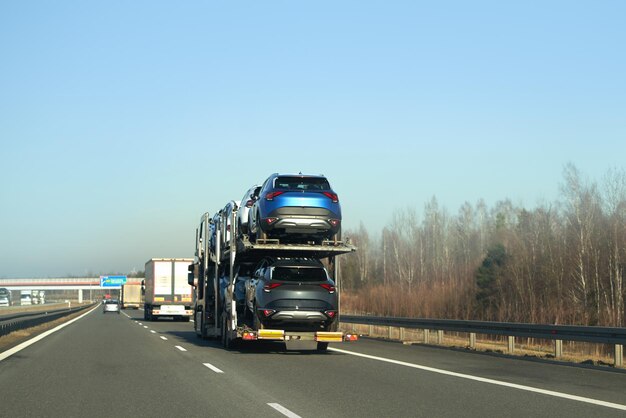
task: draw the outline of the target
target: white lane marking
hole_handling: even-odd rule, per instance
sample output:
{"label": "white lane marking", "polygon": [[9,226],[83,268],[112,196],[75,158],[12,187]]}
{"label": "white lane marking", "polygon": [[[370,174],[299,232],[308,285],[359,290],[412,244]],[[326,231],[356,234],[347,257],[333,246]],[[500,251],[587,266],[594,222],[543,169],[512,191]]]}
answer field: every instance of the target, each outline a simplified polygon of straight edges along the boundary
{"label": "white lane marking", "polygon": [[301,418],[300,416],[294,413],[277,403],[270,403],[266,404],[268,405],[284,415],[291,418]]}
{"label": "white lane marking", "polygon": [[97,306],[89,311],[69,321],[58,326],[39,335],[16,346],[4,352],[0,353],[0,361],[2,361],[16,353],[33,344],[41,340],[51,334],[58,331],[63,328],[81,319],[95,310],[100,308]]}
{"label": "white lane marking", "polygon": [[162,336],[160,336],[161,339],[166,341],[168,339],[166,337]]}
{"label": "white lane marking", "polygon": [[129,318],[131,318],[129,315],[124,312],[122,312],[122,314]]}
{"label": "white lane marking", "polygon": [[224,373],[223,371],[218,368],[214,366],[209,363],[203,363],[203,365],[217,373]]}
{"label": "white lane marking", "polygon": [[144,325],[143,327],[146,329],[149,327]]}
{"label": "white lane marking", "polygon": [[138,323],[137,321],[138,325],[142,326],[143,324],[139,322]]}
{"label": "white lane marking", "polygon": [[183,351],[187,351],[186,349],[180,346],[175,346],[178,350]]}
{"label": "white lane marking", "polygon": [[150,330],[151,333],[156,333],[156,331],[154,330]]}
{"label": "white lane marking", "polygon": [[409,367],[440,374],[491,384],[552,396],[606,407],[626,411],[626,405],[608,402],[580,396],[574,395],[522,385],[486,378],[443,370],[411,363],[349,351],[335,348],[328,348],[328,350],[370,359]]}

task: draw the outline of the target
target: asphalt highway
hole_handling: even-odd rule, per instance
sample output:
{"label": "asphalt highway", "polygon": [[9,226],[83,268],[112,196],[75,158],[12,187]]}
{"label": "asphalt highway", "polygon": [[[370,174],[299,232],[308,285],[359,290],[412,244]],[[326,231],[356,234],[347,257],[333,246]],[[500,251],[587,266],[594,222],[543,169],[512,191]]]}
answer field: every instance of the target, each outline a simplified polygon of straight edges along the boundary
{"label": "asphalt highway", "polygon": [[287,351],[281,344],[251,344],[236,350],[225,350],[215,341],[200,340],[193,332],[193,324],[163,320],[152,322],[144,321],[142,310],[103,314],[101,308],[97,308],[74,322],[17,352],[0,354],[0,417],[167,417],[174,416],[197,417],[475,417],[626,417],[626,373],[609,369],[587,368],[429,347],[363,339],[354,343],[332,344],[329,352]]}

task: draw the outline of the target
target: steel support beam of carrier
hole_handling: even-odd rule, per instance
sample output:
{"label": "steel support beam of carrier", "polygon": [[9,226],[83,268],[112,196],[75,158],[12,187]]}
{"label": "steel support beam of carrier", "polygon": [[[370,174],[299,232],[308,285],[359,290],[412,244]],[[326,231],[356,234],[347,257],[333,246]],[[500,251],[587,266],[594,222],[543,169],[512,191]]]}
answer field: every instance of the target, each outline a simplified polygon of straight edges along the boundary
{"label": "steel support beam of carrier", "polygon": [[[331,257],[356,251],[356,247],[348,243],[327,241],[321,245],[291,244],[281,244],[275,240],[266,240],[262,243],[253,243],[246,239],[243,240],[237,239],[236,260],[242,262],[247,262],[258,261],[267,256],[275,257],[294,258],[307,258],[322,259]],[[228,258],[231,252],[227,249],[223,254],[223,258]]]}

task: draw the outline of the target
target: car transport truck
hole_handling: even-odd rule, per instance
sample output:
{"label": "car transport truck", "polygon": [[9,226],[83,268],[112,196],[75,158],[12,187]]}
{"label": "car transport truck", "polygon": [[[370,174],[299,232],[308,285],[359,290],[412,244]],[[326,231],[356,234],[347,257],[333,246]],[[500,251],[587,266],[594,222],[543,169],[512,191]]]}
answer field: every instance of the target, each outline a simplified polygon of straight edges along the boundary
{"label": "car transport truck", "polygon": [[127,283],[122,285],[120,294],[121,304],[121,308],[124,309],[128,308],[139,309],[142,303],[141,292],[141,283]]}
{"label": "car transport truck", "polygon": [[[194,315],[194,328],[197,335],[203,338],[221,338],[224,348],[232,348],[244,341],[255,341],[259,340],[284,342],[287,348],[326,350],[329,342],[355,341],[357,336],[339,331],[339,316],[340,290],[338,256],[356,251],[356,247],[347,242],[326,240],[319,243],[295,243],[281,244],[278,239],[267,239],[251,242],[246,234],[238,234],[236,218],[238,207],[228,213],[204,214],[196,231],[196,248],[194,262],[189,268],[189,284],[193,286],[195,296]],[[285,281],[298,276],[301,266],[303,270],[314,268],[319,279],[317,290],[328,293],[324,301],[305,296],[301,299],[297,297],[298,290],[306,288],[306,280]],[[291,288],[287,298],[277,297],[271,301],[271,306],[256,306],[255,295],[248,290],[256,287],[257,292],[277,292],[281,289]],[[281,267],[294,274],[261,286],[262,275],[276,273]],[[221,238],[227,229],[229,239],[223,247]],[[214,239],[210,239],[210,234],[215,234]]]}
{"label": "car transport truck", "polygon": [[193,313],[192,287],[188,283],[188,266],[193,263],[193,259],[187,258],[152,258],[145,263],[145,278],[143,283],[144,303],[144,320],[155,320],[161,317],[171,317],[175,320],[189,321]]}

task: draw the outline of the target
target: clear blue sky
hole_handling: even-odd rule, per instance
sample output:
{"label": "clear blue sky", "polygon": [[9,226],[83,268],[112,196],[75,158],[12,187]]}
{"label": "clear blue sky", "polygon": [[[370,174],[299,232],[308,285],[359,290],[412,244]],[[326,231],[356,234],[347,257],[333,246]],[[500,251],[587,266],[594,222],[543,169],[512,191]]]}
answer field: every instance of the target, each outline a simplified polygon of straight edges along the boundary
{"label": "clear blue sky", "polygon": [[150,257],[192,257],[195,228],[203,211],[213,213],[231,199],[240,199],[246,189],[274,172],[324,173],[342,200],[344,228],[356,228],[361,222],[374,233],[390,221],[395,209],[421,208],[434,196],[453,215],[463,203],[484,199],[489,207],[506,198],[528,207],[557,199],[564,165],[571,161],[589,178],[598,180],[610,168],[623,168],[626,157],[626,1],[452,1],[432,2],[410,1],[57,1],[6,1],[0,3],[0,277],[58,276],[141,270]]}

